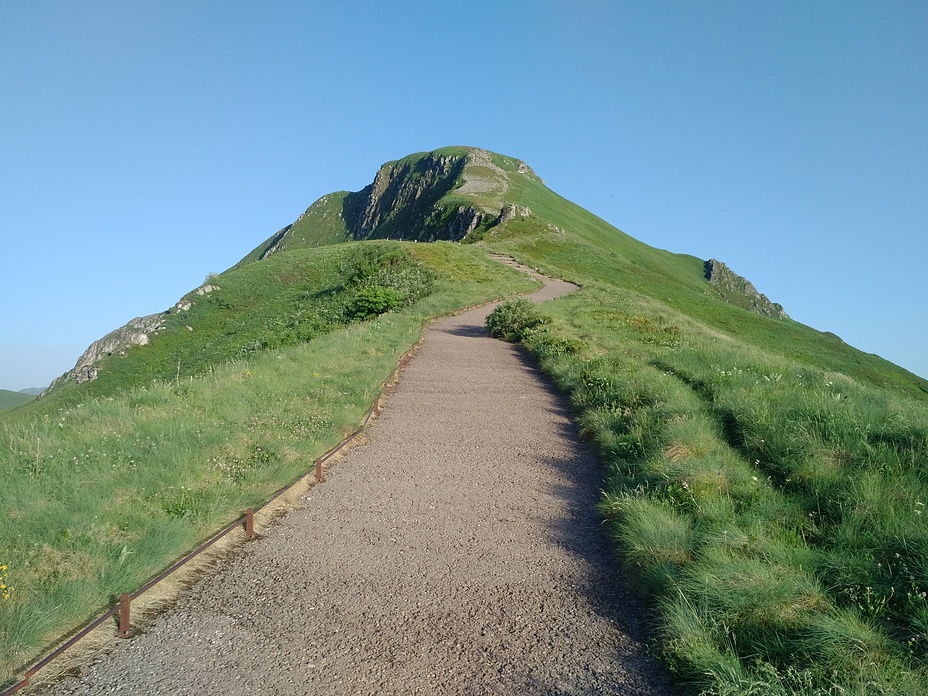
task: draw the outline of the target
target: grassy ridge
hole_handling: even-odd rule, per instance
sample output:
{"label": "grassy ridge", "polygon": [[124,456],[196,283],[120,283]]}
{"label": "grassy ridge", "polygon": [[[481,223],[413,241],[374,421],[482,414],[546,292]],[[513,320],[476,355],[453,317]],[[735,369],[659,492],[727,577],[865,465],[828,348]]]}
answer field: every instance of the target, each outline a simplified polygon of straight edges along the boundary
{"label": "grassy ridge", "polygon": [[703,261],[694,257],[655,249],[636,240],[546,188],[540,181],[519,177],[514,179],[509,194],[514,202],[531,208],[533,215],[492,229],[481,242],[492,250],[511,254],[550,274],[583,284],[594,282],[647,297],[695,319],[710,328],[811,366],[843,373],[877,387],[888,387],[919,398],[928,397],[928,381],[875,355],[864,353],[848,345],[832,334],[823,333],[792,320],[776,320],[727,304],[705,279]]}
{"label": "grassy ridge", "polygon": [[[354,429],[401,354],[418,338],[425,318],[499,296],[531,289],[535,283],[472,249],[443,245],[409,251],[434,275],[432,293],[404,309],[340,328],[302,343],[256,351],[182,379],[156,380],[95,396],[76,388],[45,402],[39,410],[0,420],[0,466],[4,479],[0,500],[7,522],[0,527],[0,565],[7,566],[5,584],[13,588],[8,599],[0,599],[0,684],[56,637],[92,616],[121,592],[131,591],[208,535],[307,470],[313,459]],[[406,253],[407,244],[386,243],[375,248]],[[295,269],[312,260],[303,252],[293,255]]]}
{"label": "grassy ridge", "polygon": [[204,285],[186,295],[163,316],[161,328],[150,337],[148,345],[129,348],[124,354],[110,355],[98,363],[98,377],[76,389],[81,397],[108,395],[131,386],[143,385],[155,380],[177,380],[202,374],[223,362],[244,358],[258,352],[299,344],[356,320],[358,296],[374,288],[391,290],[396,305],[409,305],[430,292],[434,278],[414,257],[398,245],[352,243],[318,249],[300,249],[209,277]]}
{"label": "grassy ridge", "polygon": [[544,271],[582,284],[584,290],[540,308],[553,321],[528,332],[524,342],[572,399],[583,434],[594,443],[606,468],[607,484],[601,506],[618,551],[653,601],[660,632],[655,644],[684,684],[703,694],[928,694],[928,533],[924,517],[928,491],[928,381],[797,322],[763,317],[728,303],[704,280],[702,260],[649,248],[527,178],[511,187],[510,195],[533,214],[487,230],[479,244],[511,255]]}

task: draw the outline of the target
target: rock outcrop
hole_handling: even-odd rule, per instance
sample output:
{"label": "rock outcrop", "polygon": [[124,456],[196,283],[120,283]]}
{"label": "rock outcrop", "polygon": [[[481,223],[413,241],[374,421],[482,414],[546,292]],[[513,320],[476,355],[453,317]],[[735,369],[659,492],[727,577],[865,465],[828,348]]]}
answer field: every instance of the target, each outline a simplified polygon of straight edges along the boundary
{"label": "rock outcrop", "polygon": [[[421,241],[449,240],[460,241],[480,226],[490,227],[507,222],[518,215],[527,216],[532,212],[527,208],[506,203],[504,197],[509,188],[509,174],[494,161],[491,152],[468,147],[453,153],[431,153],[386,164],[378,172],[373,182],[359,192],[346,195],[343,213],[349,235],[356,239],[381,238],[385,237]],[[524,162],[518,161],[513,168],[519,175],[535,177],[534,172]],[[446,204],[461,199],[468,202],[456,205]]]}
{"label": "rock outcrop", "polygon": [[[80,357],[73,368],[56,379],[41,393],[40,397],[70,380],[78,384],[95,380],[98,373],[98,364],[102,359],[114,355],[124,355],[130,347],[147,345],[151,337],[163,327],[165,320],[172,310],[135,318],[123,326],[109,333],[102,338],[92,343]],[[192,295],[203,296],[220,289],[217,285],[206,283],[185,296],[175,304],[173,311],[184,312],[190,309],[194,303]]]}
{"label": "rock outcrop", "polygon": [[359,192],[348,196],[345,203],[346,219],[351,234],[358,240],[380,235],[377,231],[391,231],[401,225],[407,228],[405,238],[427,238],[436,231],[426,229],[434,204],[451,190],[460,175],[465,163],[465,158],[452,155],[430,154],[419,159],[405,160],[385,165],[378,171],[373,182]]}
{"label": "rock outcrop", "polygon": [[731,295],[745,301],[737,303],[756,313],[779,319],[789,318],[782,305],[772,302],[763,294],[757,291],[753,284],[734,272],[722,262],[715,259],[709,259],[704,265],[706,278],[719,292],[722,297],[730,302],[733,301]]}
{"label": "rock outcrop", "polygon": [[86,351],[82,354],[73,368],[52,382],[43,394],[68,381],[73,381],[79,384],[97,379],[97,365],[103,358],[116,354],[124,354],[129,347],[148,345],[150,336],[161,328],[167,313],[165,312],[136,318],[91,344]]}

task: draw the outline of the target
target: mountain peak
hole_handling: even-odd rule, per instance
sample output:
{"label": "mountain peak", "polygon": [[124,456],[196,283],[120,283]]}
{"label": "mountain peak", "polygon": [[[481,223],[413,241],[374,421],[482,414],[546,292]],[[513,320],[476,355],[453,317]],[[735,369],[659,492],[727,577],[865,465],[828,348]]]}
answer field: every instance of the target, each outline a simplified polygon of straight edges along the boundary
{"label": "mountain peak", "polygon": [[544,184],[526,162],[478,148],[457,146],[413,154],[384,164],[377,172],[372,183],[357,192],[337,192],[323,196],[307,209],[295,222],[280,230],[242,260],[244,264],[283,250],[308,246],[319,246],[350,240],[386,238],[414,241],[461,240],[478,230],[485,230],[511,219],[514,213],[526,214],[527,207],[518,205],[519,192],[529,182]]}

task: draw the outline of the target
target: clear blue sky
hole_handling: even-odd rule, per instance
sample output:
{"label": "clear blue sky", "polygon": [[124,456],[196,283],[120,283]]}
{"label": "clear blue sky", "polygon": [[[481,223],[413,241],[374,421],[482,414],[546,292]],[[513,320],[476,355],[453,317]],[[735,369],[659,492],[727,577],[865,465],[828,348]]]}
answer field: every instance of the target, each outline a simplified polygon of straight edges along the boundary
{"label": "clear blue sky", "polygon": [[65,1],[7,0],[0,5],[0,227],[3,243],[0,330],[0,388],[44,386],[70,367],[89,343],[138,315],[165,310],[212,271],[222,271],[328,191],[363,188],[384,161],[448,145],[474,145],[523,159],[556,191],[652,246],[724,261],[801,321],[928,377],[928,10],[926,2],[612,2],[608,0],[424,2]]}

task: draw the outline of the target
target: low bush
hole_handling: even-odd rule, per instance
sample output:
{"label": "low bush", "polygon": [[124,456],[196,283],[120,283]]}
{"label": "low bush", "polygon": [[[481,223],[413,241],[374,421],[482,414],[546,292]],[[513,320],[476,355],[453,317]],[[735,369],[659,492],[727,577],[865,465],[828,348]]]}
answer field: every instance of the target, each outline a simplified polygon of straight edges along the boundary
{"label": "low bush", "polygon": [[370,286],[361,288],[352,300],[348,304],[346,308],[346,315],[349,319],[354,321],[367,319],[397,308],[401,305],[401,298],[399,292],[393,289],[380,286]]}
{"label": "low bush", "polygon": [[550,321],[540,313],[536,304],[524,298],[519,298],[502,303],[494,309],[486,319],[486,326],[491,336],[513,342],[517,342],[527,338],[531,331]]}

